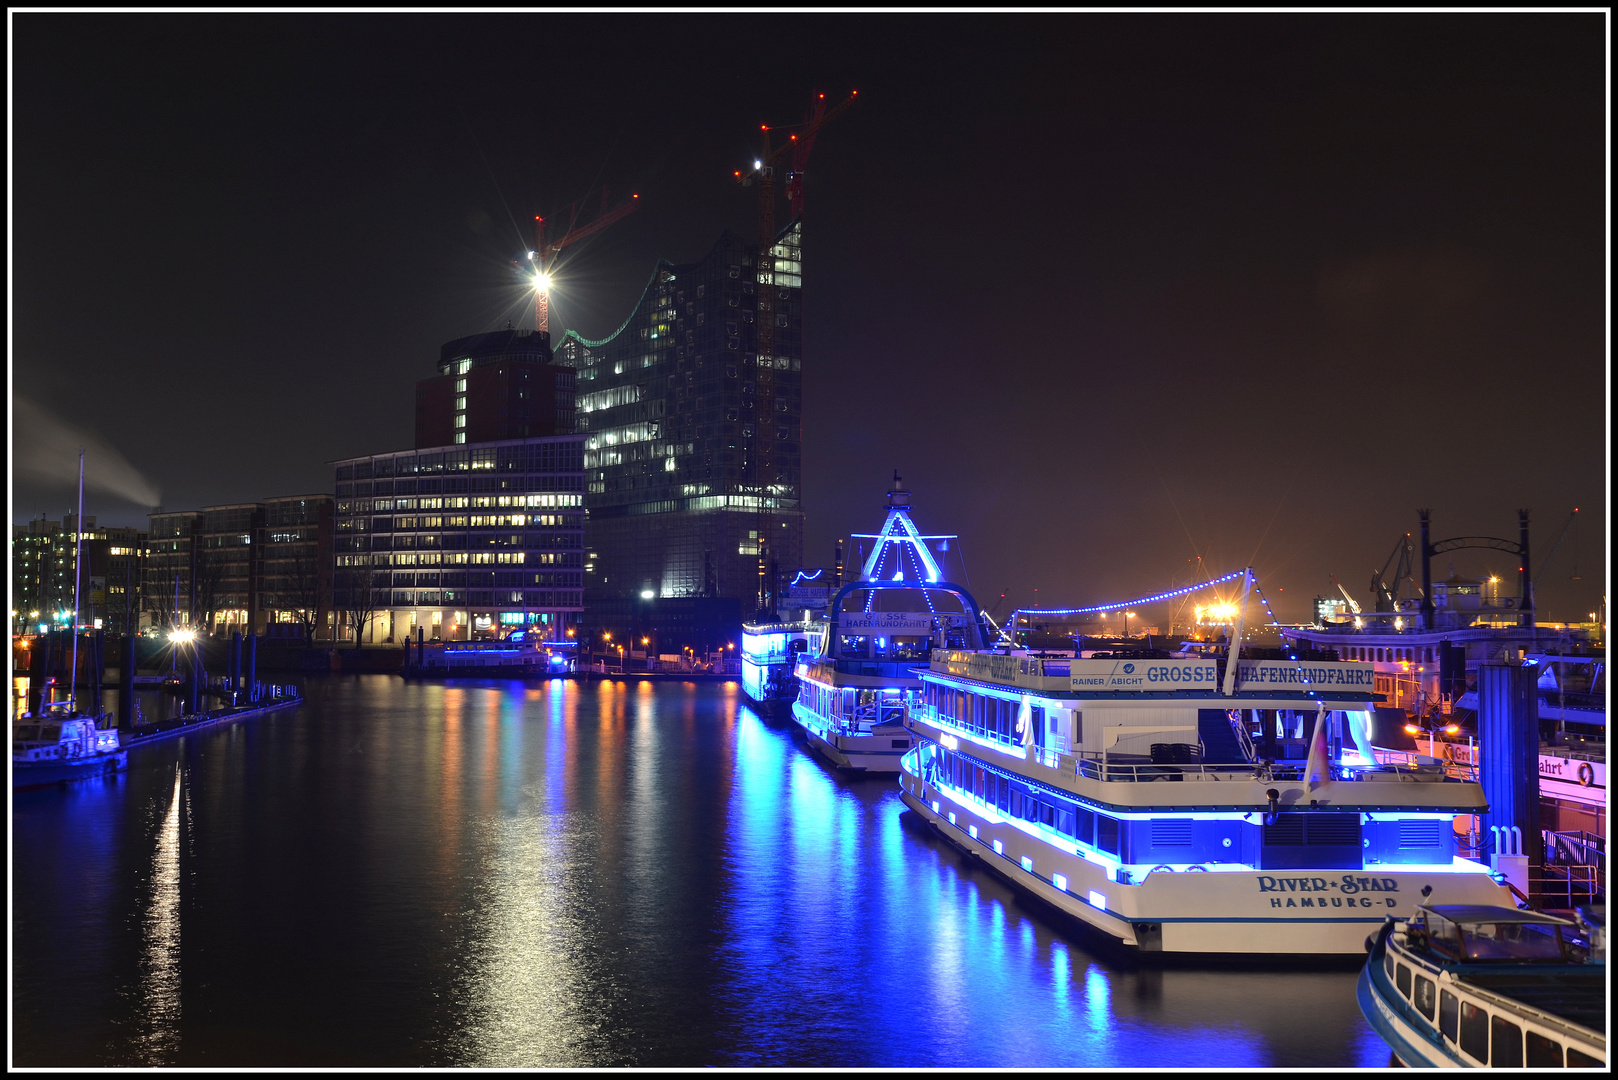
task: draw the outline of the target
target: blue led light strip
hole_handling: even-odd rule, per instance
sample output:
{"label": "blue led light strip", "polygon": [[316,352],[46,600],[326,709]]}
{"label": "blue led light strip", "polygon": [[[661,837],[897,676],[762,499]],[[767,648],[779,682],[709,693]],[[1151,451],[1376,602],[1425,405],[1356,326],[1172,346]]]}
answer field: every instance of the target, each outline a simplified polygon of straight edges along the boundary
{"label": "blue led light strip", "polygon": [[1017,615],[1048,616],[1078,614],[1107,611],[1145,604],[1174,598],[1237,579],[1243,576],[1246,571],[1237,571],[1204,583],[1148,597],[1088,607],[1061,609],[1018,609]]}
{"label": "blue led light strip", "polygon": [[1253,587],[1270,618],[1270,625],[1275,626],[1281,625],[1266,597],[1263,594],[1255,577]]}

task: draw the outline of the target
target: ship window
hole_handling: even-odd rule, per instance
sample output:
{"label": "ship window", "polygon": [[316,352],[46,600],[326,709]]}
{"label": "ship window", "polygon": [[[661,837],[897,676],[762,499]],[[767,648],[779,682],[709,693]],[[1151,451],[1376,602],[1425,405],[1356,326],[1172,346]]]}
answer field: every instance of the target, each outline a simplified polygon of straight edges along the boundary
{"label": "ship window", "polygon": [[1459,1007],[1458,997],[1446,991],[1440,991],[1439,1028],[1443,1035],[1453,1042],[1457,1039]]}
{"label": "ship window", "polygon": [[1606,1063],[1601,1059],[1583,1052],[1570,1046],[1567,1050],[1567,1067],[1572,1068],[1591,1067],[1600,1068]]}
{"label": "ship window", "polygon": [[1075,828],[1074,835],[1076,839],[1090,845],[1094,845],[1094,812],[1084,807],[1078,807],[1075,813]]}
{"label": "ship window", "polygon": [[1518,1025],[1511,1023],[1501,1016],[1494,1016],[1491,1021],[1491,1068],[1512,1068],[1521,1067],[1523,1063],[1523,1045],[1521,1029]]}
{"label": "ship window", "polygon": [[1487,1011],[1469,1002],[1462,1002],[1460,1010],[1458,1043],[1462,1051],[1471,1056],[1481,1064],[1488,1065],[1489,1017]]}
{"label": "ship window", "polygon": [[1410,968],[1403,964],[1398,964],[1396,970],[1396,982],[1399,993],[1404,997],[1409,998],[1411,993],[1412,985]]}
{"label": "ship window", "polygon": [[1412,999],[1414,1005],[1430,1022],[1433,1018],[1435,1013],[1435,987],[1433,982],[1417,974],[1414,981],[1414,991]]}
{"label": "ship window", "polygon": [[1049,826],[1054,826],[1055,822],[1055,808],[1050,804],[1042,801],[1039,805],[1039,823]]}
{"label": "ship window", "polygon": [[1563,1068],[1563,1058],[1561,1044],[1537,1032],[1530,1030],[1526,1034],[1526,1065],[1531,1068],[1541,1067]]}
{"label": "ship window", "polygon": [[1097,815],[1097,837],[1096,846],[1104,852],[1115,855],[1119,853],[1119,820],[1106,815]]}

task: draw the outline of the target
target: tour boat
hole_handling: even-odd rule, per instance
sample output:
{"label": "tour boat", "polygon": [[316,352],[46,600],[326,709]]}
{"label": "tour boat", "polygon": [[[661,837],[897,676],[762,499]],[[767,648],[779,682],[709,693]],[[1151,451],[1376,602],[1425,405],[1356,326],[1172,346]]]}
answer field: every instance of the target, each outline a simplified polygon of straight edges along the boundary
{"label": "tour boat", "polygon": [[760,620],[743,624],[741,639],[741,680],[743,692],[761,709],[771,715],[788,712],[798,695],[798,685],[794,669],[797,658],[801,653],[814,651],[814,644],[820,636],[821,625],[806,617],[793,621]]}
{"label": "tour boat", "polygon": [[[1147,649],[1088,656],[1042,655],[1008,647],[992,651],[937,649],[918,674],[924,687],[906,722],[919,744],[901,758],[901,800],[950,840],[1020,887],[1135,951],[1195,954],[1360,954],[1367,934],[1390,913],[1410,910],[1424,887],[1445,904],[1510,904],[1510,893],[1483,865],[1458,857],[1454,818],[1487,809],[1481,785],[1434,764],[1380,765],[1369,742],[1373,671],[1368,663],[1209,657]],[[1312,721],[1307,762],[1266,760],[1251,740],[1256,720],[1301,735]]]}
{"label": "tour boat", "polygon": [[[879,774],[898,774],[901,756],[916,745],[905,725],[905,710],[918,702],[921,686],[916,667],[925,666],[934,646],[981,649],[989,642],[976,604],[966,589],[946,581],[928,545],[933,541],[947,542],[955,537],[920,535],[910,517],[910,496],[895,473],[893,488],[887,494],[887,516],[879,534],[853,534],[876,542],[857,579],[841,587],[830,601],[819,649],[799,653],[795,671],[799,689],[791,712],[813,750],[840,769]],[[938,603],[953,596],[960,611],[939,610]],[[851,596],[858,610],[842,610]]]}
{"label": "tour boat", "polygon": [[1358,983],[1358,1002],[1368,1022],[1406,1067],[1606,1068],[1606,986],[1604,920],[1584,922],[1506,907],[1423,903],[1410,918],[1389,918],[1377,933]]}
{"label": "tour boat", "polygon": [[35,787],[115,772],[127,766],[127,751],[122,748],[117,727],[98,725],[112,722],[110,717],[85,716],[46,707],[40,715],[24,714],[13,721],[13,788]]}

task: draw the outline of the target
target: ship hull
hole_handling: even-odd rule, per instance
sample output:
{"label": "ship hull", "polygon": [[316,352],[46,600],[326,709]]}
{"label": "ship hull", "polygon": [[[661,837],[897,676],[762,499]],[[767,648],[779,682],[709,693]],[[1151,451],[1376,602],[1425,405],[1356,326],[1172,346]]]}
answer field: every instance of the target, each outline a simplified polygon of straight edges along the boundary
{"label": "ship hull", "polygon": [[14,790],[51,786],[62,783],[112,774],[127,768],[127,750],[116,753],[65,761],[43,762],[13,762],[12,779]]}
{"label": "ship hull", "polygon": [[1043,838],[1044,830],[991,813],[987,807],[933,787],[905,771],[901,780],[901,800],[953,845],[970,854],[1006,880],[1128,948],[1145,953],[1263,956],[1363,956],[1365,938],[1391,914],[1406,914],[1420,899],[1423,885],[1450,903],[1498,903],[1504,890],[1485,874],[1458,869],[1379,867],[1369,872],[1304,868],[1264,873],[1250,868],[1199,870],[1156,869],[1137,884],[1113,881],[1106,866],[1063,850]]}

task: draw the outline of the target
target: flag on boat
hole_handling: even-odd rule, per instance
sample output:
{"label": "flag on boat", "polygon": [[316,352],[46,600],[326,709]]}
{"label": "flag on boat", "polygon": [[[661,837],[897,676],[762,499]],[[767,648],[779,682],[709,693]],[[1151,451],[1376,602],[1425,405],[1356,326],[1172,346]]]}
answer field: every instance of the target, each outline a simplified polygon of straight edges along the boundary
{"label": "flag on boat", "polygon": [[1327,749],[1327,715],[1324,702],[1318,708],[1304,773],[1307,792],[1312,793],[1317,786],[1331,780]]}
{"label": "flag on boat", "polygon": [[1017,715],[1015,729],[1016,734],[1020,736],[1020,744],[1025,747],[1032,744],[1034,733],[1032,729],[1030,701],[1028,695],[1023,695]]}

